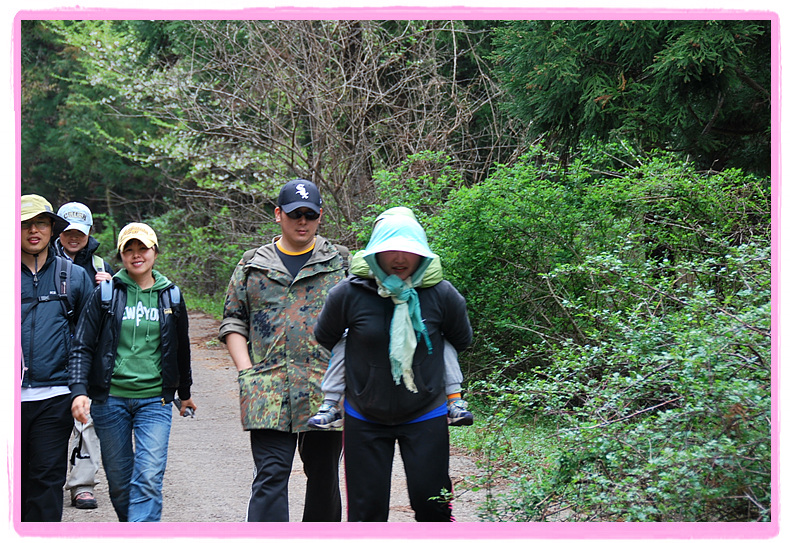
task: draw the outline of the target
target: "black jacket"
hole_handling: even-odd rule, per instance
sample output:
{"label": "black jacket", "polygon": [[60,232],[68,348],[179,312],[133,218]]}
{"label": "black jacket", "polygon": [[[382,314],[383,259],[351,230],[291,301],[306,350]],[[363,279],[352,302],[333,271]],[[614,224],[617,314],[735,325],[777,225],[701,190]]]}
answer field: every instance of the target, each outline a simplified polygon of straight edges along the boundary
{"label": "black jacket", "polygon": [[[73,259],[74,263],[85,269],[89,276],[92,284],[95,284],[95,280],[96,270],[93,265],[93,256],[101,244],[96,239],[91,236],[88,239],[88,243],[85,248],[78,252]],[[59,239],[55,239],[55,247],[59,255],[69,258]],[[103,259],[105,269],[110,275],[114,275],[115,272],[107,260]]]}
{"label": "black jacket", "polygon": [[[22,387],[36,387],[65,386],[69,383],[67,365],[72,344],[72,325],[69,321],[64,304],[57,300],[45,301],[40,300],[59,291],[59,280],[55,277],[56,273],[55,251],[50,248],[44,264],[35,276],[24,264],[21,268],[21,320],[20,333],[23,363]],[[80,266],[72,266],[68,291],[68,297],[73,313],[73,322],[76,321],[93,287],[86,272]]]}
{"label": "black jacket", "polygon": [[330,290],[314,329],[316,340],[330,351],[348,328],[345,355],[346,400],[362,415],[373,422],[391,425],[409,422],[433,410],[446,401],[445,389],[444,340],[449,341],[459,352],[471,345],[472,333],[463,296],[446,279],[429,288],[417,288],[421,311],[432,345],[432,353],[428,352],[425,342],[420,340],[414,353],[413,368],[417,393],[410,392],[402,383],[396,385],[391,374],[389,355],[389,330],[394,308],[392,300],[378,295],[375,280],[351,276]]}
{"label": "black jacket", "polygon": [[[91,399],[104,400],[108,397],[127,297],[127,286],[119,279],[114,276],[112,301],[106,311],[102,306],[100,287],[96,287],[88,299],[76,329],[73,348],[69,362],[69,383],[72,398],[81,395],[88,395]],[[159,292],[160,333],[162,359],[163,397],[165,402],[173,401],[176,390],[182,400],[190,399],[191,393],[191,356],[188,332],[187,310],[182,296],[178,305],[171,308],[171,287]]]}

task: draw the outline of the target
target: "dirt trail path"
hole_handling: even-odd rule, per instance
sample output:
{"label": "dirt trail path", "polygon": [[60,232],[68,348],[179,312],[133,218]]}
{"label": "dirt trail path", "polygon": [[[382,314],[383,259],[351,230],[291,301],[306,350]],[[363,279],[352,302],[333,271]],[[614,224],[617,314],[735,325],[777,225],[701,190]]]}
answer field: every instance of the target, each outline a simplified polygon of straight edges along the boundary
{"label": "dirt trail path", "polygon": [[[240,429],[237,373],[224,347],[216,342],[218,321],[201,313],[190,313],[190,334],[192,346],[193,386],[192,393],[198,408],[195,418],[174,416],[169,445],[168,464],[164,480],[163,522],[243,522],[253,471],[248,434]],[[100,470],[96,496],[100,507],[93,510],[79,510],[71,506],[65,492],[63,522],[117,522],[108,496],[105,474]],[[397,454],[393,474],[390,522],[414,522],[413,513],[409,505],[403,469]],[[291,521],[296,522],[301,519],[305,484],[305,477],[297,453],[290,482],[290,501]],[[463,522],[477,522],[476,512],[482,493],[466,492],[454,502],[454,512],[457,520]],[[466,456],[453,454],[451,458],[451,476],[455,482],[477,471],[474,461]]]}

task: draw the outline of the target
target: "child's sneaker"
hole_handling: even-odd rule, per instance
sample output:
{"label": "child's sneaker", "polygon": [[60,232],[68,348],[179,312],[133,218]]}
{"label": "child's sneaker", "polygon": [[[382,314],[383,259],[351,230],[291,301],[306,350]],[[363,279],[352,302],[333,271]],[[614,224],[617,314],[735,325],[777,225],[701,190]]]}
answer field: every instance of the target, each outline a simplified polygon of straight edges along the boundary
{"label": "child's sneaker", "polygon": [[464,399],[456,399],[448,404],[448,424],[451,426],[463,426],[472,425],[474,420],[473,414],[467,410],[468,404]]}
{"label": "child's sneaker", "polygon": [[324,401],[321,406],[317,414],[312,417],[308,420],[308,426],[313,428],[324,429],[341,427],[343,424],[342,416],[337,404],[329,401]]}

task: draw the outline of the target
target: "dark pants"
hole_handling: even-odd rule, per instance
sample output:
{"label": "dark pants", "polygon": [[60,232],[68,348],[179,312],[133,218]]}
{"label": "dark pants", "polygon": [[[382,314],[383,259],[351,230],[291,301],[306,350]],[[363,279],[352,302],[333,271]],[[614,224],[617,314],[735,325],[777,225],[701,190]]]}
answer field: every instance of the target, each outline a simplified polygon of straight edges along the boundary
{"label": "dark pants", "polygon": [[409,499],[417,521],[449,522],[453,520],[450,503],[443,495],[452,491],[452,483],[449,476],[449,435],[446,418],[440,417],[417,423],[392,426],[369,423],[347,415],[344,420],[344,445],[349,521],[384,522],[388,520],[392,470],[395,442],[399,445],[406,475]]}
{"label": "dark pants", "polygon": [[70,395],[66,394],[45,400],[26,402],[22,402],[20,411],[21,421],[21,491],[22,521],[35,522],[58,522],[62,521],[63,501],[63,487],[65,483],[67,472],[68,444],[74,423],[71,413],[71,402]]}
{"label": "dark pants", "polygon": [[295,451],[298,446],[307,482],[302,522],[339,522],[341,518],[341,504],[338,469],[342,445],[342,433],[337,431],[310,431],[297,434],[272,430],[251,430],[250,435],[253,458],[256,467],[247,514],[247,522],[289,522],[288,495],[288,484]]}

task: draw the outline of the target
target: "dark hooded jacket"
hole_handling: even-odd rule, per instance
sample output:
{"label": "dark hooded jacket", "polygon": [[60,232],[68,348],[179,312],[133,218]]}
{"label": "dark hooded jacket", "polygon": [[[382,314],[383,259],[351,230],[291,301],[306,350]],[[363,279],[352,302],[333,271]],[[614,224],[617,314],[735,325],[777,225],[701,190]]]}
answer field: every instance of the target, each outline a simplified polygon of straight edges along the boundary
{"label": "dark hooded jacket", "polygon": [[68,386],[68,376],[67,365],[72,344],[72,329],[89,295],[94,288],[85,270],[78,266],[72,266],[67,296],[73,313],[71,320],[67,314],[67,306],[54,298],[43,302],[44,298],[52,298],[59,290],[60,281],[56,276],[56,252],[50,249],[44,264],[35,275],[26,265],[21,265],[21,321],[20,332],[23,363],[22,387]]}
{"label": "dark hooded jacket", "polygon": [[388,349],[390,324],[394,310],[392,300],[379,296],[375,279],[351,276],[330,290],[314,330],[317,341],[328,349],[332,348],[348,327],[345,356],[346,399],[354,409],[370,421],[391,425],[409,422],[431,411],[446,402],[444,383],[445,372],[443,359],[444,341],[449,341],[460,352],[471,344],[472,330],[468,317],[464,297],[445,279],[431,288],[417,288],[423,318],[433,348],[430,354],[424,340],[418,343],[413,360],[414,379],[418,392],[414,393],[407,390],[403,383],[397,385],[392,378]]}
{"label": "dark hooded jacket", "polygon": [[[426,234],[412,213],[397,212],[398,207],[379,217],[366,247],[364,259],[372,273],[370,277],[351,276],[330,290],[314,330],[317,341],[329,350],[346,334],[345,364],[346,401],[359,415],[372,422],[389,425],[408,423],[430,413],[446,402],[445,385],[444,342],[449,341],[459,353],[471,344],[472,332],[463,296],[447,280],[424,282],[425,273],[437,257],[429,248]],[[380,265],[376,255],[390,251],[408,252],[422,258],[404,281],[396,275],[387,275]]]}
{"label": "dark hooded jacket", "polygon": [[[85,269],[89,276],[92,284],[95,284],[95,276],[97,272],[93,264],[93,257],[101,244],[94,238],[89,235],[88,242],[85,248],[78,252],[73,260],[75,264]],[[56,239],[55,246],[58,254],[66,258],[70,258],[65,251],[59,239]],[[115,272],[107,260],[102,259],[105,269],[110,275],[114,275]]]}

